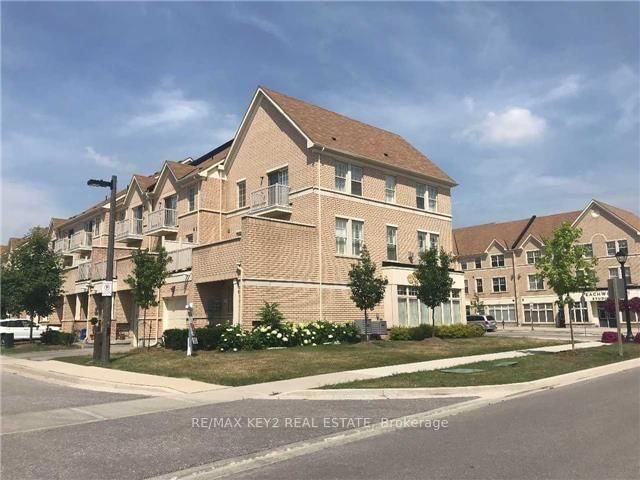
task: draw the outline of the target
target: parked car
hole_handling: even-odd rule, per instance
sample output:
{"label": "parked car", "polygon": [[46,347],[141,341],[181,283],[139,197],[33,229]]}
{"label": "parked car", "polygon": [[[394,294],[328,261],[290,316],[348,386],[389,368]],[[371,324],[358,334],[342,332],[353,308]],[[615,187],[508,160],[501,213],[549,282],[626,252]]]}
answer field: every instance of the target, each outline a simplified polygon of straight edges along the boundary
{"label": "parked car", "polygon": [[486,331],[496,331],[497,328],[497,324],[493,316],[489,315],[467,315],[467,324],[479,325]]}
{"label": "parked car", "polygon": [[[10,318],[0,320],[0,335],[7,333],[13,333],[14,337],[14,340],[28,340],[30,337],[30,327],[32,322],[28,319]],[[54,326],[49,326],[49,327],[33,322],[33,339],[39,339],[42,332],[48,329],[54,330],[60,330],[60,327]]]}

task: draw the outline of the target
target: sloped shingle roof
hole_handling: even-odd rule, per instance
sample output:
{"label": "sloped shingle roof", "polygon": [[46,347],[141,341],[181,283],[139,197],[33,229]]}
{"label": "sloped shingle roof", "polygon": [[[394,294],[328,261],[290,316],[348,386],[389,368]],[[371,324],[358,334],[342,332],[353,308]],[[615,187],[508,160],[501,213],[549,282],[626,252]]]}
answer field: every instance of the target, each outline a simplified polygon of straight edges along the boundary
{"label": "sloped shingle roof", "polygon": [[492,241],[496,240],[504,249],[509,249],[522,233],[531,219],[523,219],[506,222],[485,224],[455,229],[453,231],[456,249],[459,256],[465,256],[481,254],[488,248]]}
{"label": "sloped shingle roof", "polygon": [[390,166],[416,172],[455,186],[455,181],[429,159],[400,136],[391,132],[375,127],[323,108],[288,96],[265,87],[260,87],[298,126],[313,142],[327,147],[354,155],[368,158]]}
{"label": "sloped shingle roof", "polygon": [[639,231],[640,231],[640,216],[632,212],[606,203],[598,200],[596,202],[614,214]]}

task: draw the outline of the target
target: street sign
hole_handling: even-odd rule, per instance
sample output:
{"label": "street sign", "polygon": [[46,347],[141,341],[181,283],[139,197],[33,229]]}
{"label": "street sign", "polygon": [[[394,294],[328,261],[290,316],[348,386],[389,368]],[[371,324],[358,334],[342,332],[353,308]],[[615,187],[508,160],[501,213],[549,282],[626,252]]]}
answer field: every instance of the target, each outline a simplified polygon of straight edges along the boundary
{"label": "street sign", "polygon": [[102,285],[102,296],[112,297],[112,282],[104,282]]}

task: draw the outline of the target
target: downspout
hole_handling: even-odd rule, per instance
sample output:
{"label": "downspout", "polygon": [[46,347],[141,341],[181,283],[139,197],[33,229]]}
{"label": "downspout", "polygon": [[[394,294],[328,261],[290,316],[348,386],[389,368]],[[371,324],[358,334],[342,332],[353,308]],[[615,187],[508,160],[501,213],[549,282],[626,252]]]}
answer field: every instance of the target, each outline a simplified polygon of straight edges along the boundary
{"label": "downspout", "polygon": [[243,290],[244,270],[241,263],[237,263],[237,269],[236,271],[237,275],[239,295],[238,306],[238,321],[239,325],[242,325],[243,301]]}
{"label": "downspout", "polygon": [[221,176],[219,176],[220,187],[219,190],[219,240],[222,240],[222,194],[223,184]]}
{"label": "downspout", "polygon": [[157,300],[158,306],[156,309],[156,323],[155,342],[156,347],[158,344],[159,321],[159,317],[161,302],[161,298],[160,296],[161,292],[161,288],[159,288],[157,294]]}
{"label": "downspout", "polygon": [[321,155],[326,148],[323,146],[321,151],[318,153],[317,170],[318,205],[317,212],[318,210],[318,258],[319,280],[319,310],[320,320],[323,321],[323,273],[322,250],[322,205],[321,200],[322,196],[320,191],[321,185]]}

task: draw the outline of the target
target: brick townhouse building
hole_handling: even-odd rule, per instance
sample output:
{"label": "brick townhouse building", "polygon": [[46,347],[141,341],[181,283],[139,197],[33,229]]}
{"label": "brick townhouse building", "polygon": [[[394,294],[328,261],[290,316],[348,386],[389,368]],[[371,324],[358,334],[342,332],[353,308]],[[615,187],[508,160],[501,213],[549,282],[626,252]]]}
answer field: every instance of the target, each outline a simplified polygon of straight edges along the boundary
{"label": "brick townhouse building", "polygon": [[[604,302],[607,298],[607,280],[622,273],[614,254],[621,249],[627,249],[628,257],[625,267],[629,298],[640,297],[640,217],[636,214],[597,200],[591,200],[583,210],[540,216],[508,222],[486,224],[454,229],[454,246],[458,259],[459,268],[464,271],[466,298],[465,311],[476,313],[472,305],[475,298],[484,304],[485,313],[494,316],[499,323],[504,321],[506,325],[545,325],[552,326],[559,323],[559,314],[554,293],[536,274],[535,262],[544,248],[544,239],[552,236],[555,229],[565,221],[582,229],[581,243],[585,246],[588,255],[597,258],[596,272],[599,279],[596,290],[584,292],[575,292],[572,296],[576,303],[571,309],[565,306],[564,319],[570,318],[576,323],[607,328],[615,327],[615,317],[604,308]],[[638,326],[638,317],[632,312],[632,321]]]}
{"label": "brick townhouse building", "polygon": [[[339,322],[361,319],[361,312],[353,305],[347,285],[349,268],[358,258],[363,244],[368,245],[372,258],[389,281],[384,301],[372,312],[392,325],[411,325],[429,321],[427,308],[421,305],[409,280],[421,250],[435,244],[453,253],[451,190],[456,184],[444,171],[399,136],[260,86],[256,91],[233,139],[197,159],[165,163],[155,175],[135,175],[117,197],[113,330],[114,338],[139,340],[142,335],[156,340],[166,328],[185,327],[186,305],[191,302],[197,324],[228,321],[250,327],[264,301],[277,302],[288,321],[303,322],[321,319]],[[105,200],[68,219],[51,221],[52,247],[63,254],[66,262],[64,294],[51,322],[61,322],[65,331],[86,328],[91,317],[101,315],[101,285],[104,281],[109,203]],[[129,286],[124,281],[132,270],[131,251],[140,247],[154,248],[162,244],[171,254],[170,276],[158,294],[159,307],[147,312],[148,325],[145,334]],[[439,323],[465,323],[463,273],[451,270],[455,285],[450,300],[435,310]]]}

